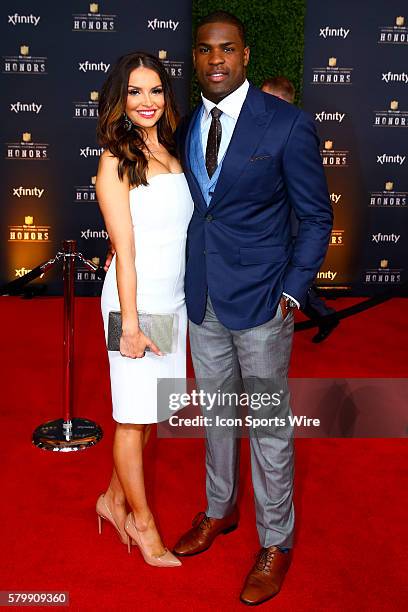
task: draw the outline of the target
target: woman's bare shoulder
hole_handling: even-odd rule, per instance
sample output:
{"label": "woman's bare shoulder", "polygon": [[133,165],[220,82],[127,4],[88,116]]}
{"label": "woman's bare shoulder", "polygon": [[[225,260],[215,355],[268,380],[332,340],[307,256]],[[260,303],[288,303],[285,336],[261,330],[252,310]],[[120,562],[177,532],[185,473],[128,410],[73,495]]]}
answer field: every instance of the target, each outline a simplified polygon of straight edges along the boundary
{"label": "woman's bare shoulder", "polygon": [[107,169],[112,169],[117,170],[118,165],[119,161],[117,157],[112,154],[108,149],[105,149],[101,155],[99,161],[99,168],[105,167]]}
{"label": "woman's bare shoulder", "polygon": [[[112,154],[109,150],[104,150],[100,157],[98,166],[97,177],[97,182],[101,182],[101,180],[107,180],[112,181],[115,183],[120,183],[124,182],[119,179],[118,171],[119,159]],[[125,181],[126,184],[126,178]]]}

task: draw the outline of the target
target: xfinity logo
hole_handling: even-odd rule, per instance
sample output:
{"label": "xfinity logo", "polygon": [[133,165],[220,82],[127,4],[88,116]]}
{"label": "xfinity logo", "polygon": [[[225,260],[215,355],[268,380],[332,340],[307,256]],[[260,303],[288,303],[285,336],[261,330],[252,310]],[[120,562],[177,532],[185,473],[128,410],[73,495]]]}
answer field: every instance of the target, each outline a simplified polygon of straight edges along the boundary
{"label": "xfinity logo", "polygon": [[[31,269],[27,269],[24,267],[23,267],[19,269],[15,269],[15,276],[18,278],[20,278],[32,271]],[[41,276],[42,278],[42,275]]]}
{"label": "xfinity logo", "polygon": [[396,155],[389,155],[383,154],[381,155],[377,155],[377,163],[381,164],[382,165],[385,163],[392,163],[401,165],[405,162],[406,158],[406,156]]}
{"label": "xfinity logo", "polygon": [[10,111],[14,112],[17,114],[20,112],[33,112],[37,115],[41,110],[43,105],[34,103],[34,102],[29,104],[25,103],[22,103],[18,101],[18,102],[10,104]]}
{"label": "xfinity logo", "polygon": [[340,200],[342,196],[342,194],[337,194],[333,193],[331,194],[330,195],[330,199],[333,203],[337,204]]}
{"label": "xfinity logo", "polygon": [[38,17],[31,14],[29,15],[20,15],[16,13],[13,15],[8,15],[8,23],[13,25],[14,26],[18,25],[19,24],[30,24],[36,26],[37,26],[39,22],[41,17],[39,15]]}
{"label": "xfinity logo", "polygon": [[349,33],[350,33],[350,29],[346,29],[342,27],[340,28],[331,28],[328,26],[321,28],[320,29],[319,37],[327,38],[328,37],[340,37],[344,39],[346,39]]}
{"label": "xfinity logo", "polygon": [[92,148],[88,146],[88,147],[84,148],[80,148],[80,157],[86,157],[84,158],[93,157],[97,157],[101,155],[104,149],[102,147],[100,148]]}
{"label": "xfinity logo", "polygon": [[13,196],[20,198],[24,196],[27,196],[41,198],[44,192],[44,189],[41,189],[37,187],[29,188],[25,188],[21,186],[20,187],[14,188],[13,189]]}
{"label": "xfinity logo", "polygon": [[386,83],[393,82],[401,82],[407,84],[408,82],[408,74],[404,72],[402,73],[391,73],[390,71],[387,73],[382,73],[382,81],[385,81]]}
{"label": "xfinity logo", "polygon": [[176,30],[180,22],[178,21],[176,22],[170,19],[171,20],[159,20],[156,18],[152,20],[148,19],[148,29],[153,29],[151,30],[160,29],[170,29],[174,32]]}
{"label": "xfinity logo", "polygon": [[106,64],[103,62],[96,63],[94,62],[90,62],[87,60],[84,62],[79,62],[79,71],[85,72],[92,71],[101,71],[105,73],[107,72],[110,66],[110,64]]}
{"label": "xfinity logo", "polygon": [[94,230],[88,229],[86,230],[81,230],[81,239],[85,239],[86,240],[92,238],[101,238],[108,239],[108,233],[104,230]]}
{"label": "xfinity logo", "polygon": [[400,236],[401,235],[391,234],[383,234],[379,233],[377,234],[373,234],[372,237],[372,242],[378,243],[381,242],[389,242],[398,243]]}
{"label": "xfinity logo", "polygon": [[337,271],[329,271],[331,270],[323,272],[322,271],[317,274],[317,278],[320,279],[329,280],[333,281],[337,275]]}
{"label": "xfinity logo", "polygon": [[329,113],[325,111],[321,111],[320,113],[316,113],[315,116],[315,120],[320,122],[327,121],[335,121],[341,124],[346,115],[346,113],[341,113],[337,112],[333,113]]}

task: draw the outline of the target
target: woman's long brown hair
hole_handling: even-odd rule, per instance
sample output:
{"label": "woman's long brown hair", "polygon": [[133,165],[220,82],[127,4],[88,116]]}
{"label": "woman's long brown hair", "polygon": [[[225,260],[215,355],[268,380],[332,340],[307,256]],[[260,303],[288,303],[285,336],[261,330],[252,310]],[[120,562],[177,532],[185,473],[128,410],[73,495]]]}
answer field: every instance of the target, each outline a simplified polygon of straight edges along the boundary
{"label": "woman's long brown hair", "polygon": [[178,114],[174,95],[169,77],[162,63],[157,58],[150,54],[142,52],[133,52],[119,58],[111,70],[107,79],[102,87],[99,104],[99,115],[97,127],[97,135],[99,143],[119,160],[118,173],[120,179],[127,175],[130,186],[148,185],[146,175],[148,163],[145,153],[144,137],[145,133],[142,127],[134,125],[130,131],[126,130],[124,123],[124,116],[128,92],[129,75],[135,68],[143,67],[156,71],[161,81],[165,103],[165,109],[157,124],[158,140],[171,154],[175,156],[174,132],[177,124]]}

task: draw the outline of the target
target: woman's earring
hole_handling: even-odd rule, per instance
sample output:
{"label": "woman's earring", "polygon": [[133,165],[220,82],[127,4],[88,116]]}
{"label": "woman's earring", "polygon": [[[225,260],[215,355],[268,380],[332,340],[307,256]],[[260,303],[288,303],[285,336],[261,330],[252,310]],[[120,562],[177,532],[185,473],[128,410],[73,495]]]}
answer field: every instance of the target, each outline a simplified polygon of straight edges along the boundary
{"label": "woman's earring", "polygon": [[127,113],[123,113],[124,120],[123,125],[124,125],[124,129],[129,132],[130,131],[132,130],[133,124],[129,118],[126,114]]}

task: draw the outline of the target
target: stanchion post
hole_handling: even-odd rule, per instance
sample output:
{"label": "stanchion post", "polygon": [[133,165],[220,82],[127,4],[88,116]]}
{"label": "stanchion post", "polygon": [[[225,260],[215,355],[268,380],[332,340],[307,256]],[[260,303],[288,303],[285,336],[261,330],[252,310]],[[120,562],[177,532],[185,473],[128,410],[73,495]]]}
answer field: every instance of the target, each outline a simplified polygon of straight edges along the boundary
{"label": "stanchion post", "polygon": [[33,434],[33,444],[45,450],[59,451],[64,452],[82,450],[97,443],[103,436],[101,427],[93,421],[73,416],[73,388],[74,366],[74,321],[75,299],[75,261],[77,257],[91,269],[96,269],[93,264],[85,260],[82,255],[76,252],[76,240],[64,240],[63,245],[63,283],[64,291],[63,328],[63,417],[43,424],[37,427]]}
{"label": "stanchion post", "polygon": [[73,365],[74,343],[74,326],[75,304],[74,280],[76,249],[76,240],[65,240],[63,243],[63,251],[64,255],[63,264],[63,282],[64,300],[63,323],[63,393],[64,431],[66,439],[68,442],[72,435],[72,412],[73,390]]}

